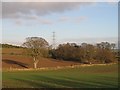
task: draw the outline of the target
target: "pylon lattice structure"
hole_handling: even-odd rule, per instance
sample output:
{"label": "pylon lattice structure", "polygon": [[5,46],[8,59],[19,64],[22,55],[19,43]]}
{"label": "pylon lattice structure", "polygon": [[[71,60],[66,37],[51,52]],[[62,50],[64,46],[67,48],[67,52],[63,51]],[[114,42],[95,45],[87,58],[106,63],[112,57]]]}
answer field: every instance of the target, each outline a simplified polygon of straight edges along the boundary
{"label": "pylon lattice structure", "polygon": [[56,46],[55,37],[55,32],[53,32],[53,42],[52,47],[54,50]]}

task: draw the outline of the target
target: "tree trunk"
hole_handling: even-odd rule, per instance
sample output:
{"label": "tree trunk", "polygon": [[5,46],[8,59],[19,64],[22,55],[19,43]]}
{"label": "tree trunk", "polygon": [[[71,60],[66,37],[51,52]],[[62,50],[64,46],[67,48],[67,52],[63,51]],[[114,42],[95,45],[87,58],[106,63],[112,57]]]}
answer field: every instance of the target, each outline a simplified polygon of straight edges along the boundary
{"label": "tree trunk", "polygon": [[36,59],[37,58],[33,57],[34,63],[34,68],[36,69],[37,68],[37,64]]}
{"label": "tree trunk", "polygon": [[37,66],[37,63],[35,61],[34,63],[34,67],[36,70]]}
{"label": "tree trunk", "polygon": [[33,57],[34,63],[34,67],[36,70],[37,67],[37,63],[40,61],[35,58],[37,57]]}

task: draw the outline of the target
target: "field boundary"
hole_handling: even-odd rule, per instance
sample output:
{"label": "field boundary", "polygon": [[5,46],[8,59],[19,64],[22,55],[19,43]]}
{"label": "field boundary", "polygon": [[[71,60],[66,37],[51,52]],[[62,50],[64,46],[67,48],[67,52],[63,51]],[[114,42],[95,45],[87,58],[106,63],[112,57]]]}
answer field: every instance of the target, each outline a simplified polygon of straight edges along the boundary
{"label": "field boundary", "polygon": [[50,67],[43,67],[35,69],[33,68],[22,68],[24,69],[18,68],[10,68],[9,69],[7,68],[2,70],[5,71],[3,70],[8,71],[27,71],[40,70],[55,70],[64,69],[75,68],[84,67],[97,66],[103,66],[108,65],[119,64],[117,63],[111,63],[107,64],[86,64],[76,65],[64,66]]}

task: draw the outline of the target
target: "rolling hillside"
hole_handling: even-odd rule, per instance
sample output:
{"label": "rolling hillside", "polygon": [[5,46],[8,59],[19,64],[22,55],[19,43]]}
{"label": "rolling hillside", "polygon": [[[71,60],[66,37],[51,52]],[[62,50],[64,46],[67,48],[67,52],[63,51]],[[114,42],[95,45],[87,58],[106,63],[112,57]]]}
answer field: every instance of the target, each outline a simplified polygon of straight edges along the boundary
{"label": "rolling hillside", "polygon": [[[5,68],[32,68],[33,66],[33,62],[32,58],[27,56],[24,54],[24,50],[21,48],[3,48],[2,51],[2,67]],[[40,60],[38,64],[38,68],[43,67],[50,67],[65,66],[76,65],[80,64],[80,63],[69,61],[55,60],[56,59],[46,58],[40,58]]]}

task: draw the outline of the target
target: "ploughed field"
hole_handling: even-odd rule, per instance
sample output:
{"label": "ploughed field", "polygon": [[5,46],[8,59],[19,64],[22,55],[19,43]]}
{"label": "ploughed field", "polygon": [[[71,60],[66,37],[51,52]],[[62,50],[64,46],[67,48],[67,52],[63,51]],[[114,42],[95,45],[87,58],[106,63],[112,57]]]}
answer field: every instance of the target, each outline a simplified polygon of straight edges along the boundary
{"label": "ploughed field", "polygon": [[[8,68],[6,69],[15,68],[33,68],[33,62],[32,58],[24,54],[24,50],[20,48],[3,48],[2,53],[2,65],[3,69],[4,69]],[[44,67],[51,67],[64,66],[77,65],[81,64],[80,63],[69,61],[57,60],[49,58],[40,58],[40,60],[37,66],[39,67],[37,68]]]}
{"label": "ploughed field", "polygon": [[[2,73],[2,84],[3,88],[43,88],[41,87],[50,88],[117,88],[118,86],[118,66],[117,64],[105,65],[84,66],[81,66],[73,68],[68,68],[52,70],[51,69],[43,70],[20,70],[11,70],[14,68],[22,69],[24,68],[28,69],[33,67],[32,58],[25,55],[24,54],[23,50],[19,48],[18,49],[14,48],[3,48],[2,57],[3,70]],[[49,67],[66,66],[74,65],[78,65],[81,63],[72,62],[68,61],[64,61],[45,58],[41,58],[39,64],[38,62],[38,66],[39,68],[44,67]]]}

